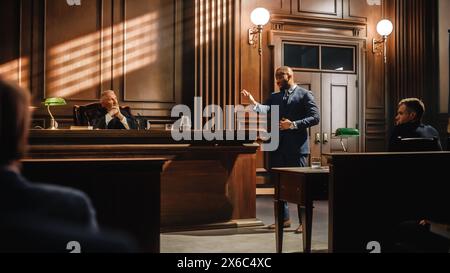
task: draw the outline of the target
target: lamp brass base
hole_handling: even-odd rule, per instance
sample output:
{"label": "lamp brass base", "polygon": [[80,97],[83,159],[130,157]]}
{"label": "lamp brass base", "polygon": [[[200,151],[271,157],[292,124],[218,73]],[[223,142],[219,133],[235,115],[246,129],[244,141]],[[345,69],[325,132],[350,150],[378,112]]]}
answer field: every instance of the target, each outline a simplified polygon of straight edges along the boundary
{"label": "lamp brass base", "polygon": [[58,128],[58,122],[57,124],[56,120],[52,119],[50,121],[50,128],[49,126],[48,130],[57,130]]}

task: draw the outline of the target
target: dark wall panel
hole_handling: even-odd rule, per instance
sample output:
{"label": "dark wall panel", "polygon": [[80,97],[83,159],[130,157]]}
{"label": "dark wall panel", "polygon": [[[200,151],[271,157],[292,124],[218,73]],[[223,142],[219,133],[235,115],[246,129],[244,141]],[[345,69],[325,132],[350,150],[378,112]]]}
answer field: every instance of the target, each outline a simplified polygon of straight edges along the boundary
{"label": "dark wall panel", "polygon": [[342,18],[342,0],[293,0],[293,13],[295,14],[311,16],[339,18]]}
{"label": "dark wall panel", "polygon": [[274,13],[282,14],[284,13],[289,14],[292,12],[291,7],[291,0],[262,0],[258,1],[258,6],[260,6],[272,11]]}
{"label": "dark wall panel", "polygon": [[439,83],[438,30],[438,4],[436,0],[388,0],[388,5],[389,17],[393,19],[395,31],[389,40],[388,48],[389,52],[388,67],[389,83],[389,106],[390,116],[394,116],[398,101],[407,97],[417,97],[423,100],[426,106],[425,121],[433,124],[437,126],[438,114]]}
{"label": "dark wall panel", "polygon": [[124,9],[125,13],[124,36],[124,61],[123,72],[125,80],[124,91],[124,100],[129,101],[152,102],[175,102],[175,39],[175,11],[174,1],[160,0],[162,1],[126,1]]}
{"label": "dark wall panel", "polygon": [[[34,120],[45,120],[49,117],[41,103],[46,97],[63,97],[69,102],[67,106],[54,108],[53,112],[61,124],[70,125],[72,117],[72,108],[74,104],[85,104],[98,101],[101,91],[109,89],[116,91],[120,104],[131,106],[132,111],[162,122],[170,119],[170,110],[175,103],[182,103],[182,75],[179,68],[182,58],[183,1],[179,0],[164,1],[160,0],[99,0],[81,1],[81,5],[68,5],[66,1],[54,0],[27,0],[15,1],[9,0],[2,2],[1,21],[0,73],[20,82],[24,86],[30,88],[33,95],[33,104],[39,108],[34,113]],[[194,70],[195,64],[191,63],[190,71]]]}
{"label": "dark wall panel", "polygon": [[373,6],[368,6],[367,1],[365,0],[346,0],[344,1],[343,2],[343,17],[346,19],[359,20],[363,21],[367,21],[367,19],[370,15],[370,11],[371,11]]}
{"label": "dark wall panel", "polygon": [[9,79],[19,81],[19,63],[20,53],[19,49],[20,45],[20,2],[16,0],[7,0],[2,2],[1,9],[8,12],[2,12],[0,19],[0,75]]}
{"label": "dark wall panel", "polygon": [[104,45],[111,41],[111,36],[106,33],[102,33],[105,29],[102,28],[103,1],[99,0],[83,1],[81,6],[69,6],[66,1],[52,0],[46,0],[45,5],[44,32],[45,76],[44,97],[63,97],[69,100],[97,100],[99,96],[102,78],[101,71],[109,68],[107,63],[102,67],[101,55],[110,53],[110,48]]}

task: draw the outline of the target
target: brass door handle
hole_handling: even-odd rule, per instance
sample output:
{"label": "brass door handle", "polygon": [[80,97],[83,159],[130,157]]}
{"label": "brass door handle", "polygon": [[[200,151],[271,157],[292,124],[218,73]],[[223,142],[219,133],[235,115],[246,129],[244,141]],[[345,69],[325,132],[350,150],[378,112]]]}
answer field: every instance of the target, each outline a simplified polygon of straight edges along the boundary
{"label": "brass door handle", "polygon": [[315,142],[316,144],[320,144],[321,142],[321,137],[320,133],[316,133],[315,136]]}
{"label": "brass door handle", "polygon": [[329,134],[325,133],[323,135],[323,143],[325,144],[329,142],[328,135]]}

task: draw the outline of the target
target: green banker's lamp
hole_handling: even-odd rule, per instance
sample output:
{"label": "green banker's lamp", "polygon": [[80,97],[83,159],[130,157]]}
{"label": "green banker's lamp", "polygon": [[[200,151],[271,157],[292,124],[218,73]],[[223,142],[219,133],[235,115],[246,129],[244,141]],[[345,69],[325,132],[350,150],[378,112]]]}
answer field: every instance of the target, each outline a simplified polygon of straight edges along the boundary
{"label": "green banker's lamp", "polygon": [[343,138],[356,137],[360,136],[359,135],[359,130],[354,128],[338,128],[336,131],[335,136],[340,138],[340,142],[342,146],[344,152],[347,152],[347,150],[343,142]]}
{"label": "green banker's lamp", "polygon": [[50,106],[59,106],[66,105],[66,101],[62,98],[48,98],[44,101],[44,105],[47,106],[47,109],[50,116],[51,118],[50,125],[51,126],[47,129],[54,130],[58,128],[58,124],[54,118],[50,110]]}

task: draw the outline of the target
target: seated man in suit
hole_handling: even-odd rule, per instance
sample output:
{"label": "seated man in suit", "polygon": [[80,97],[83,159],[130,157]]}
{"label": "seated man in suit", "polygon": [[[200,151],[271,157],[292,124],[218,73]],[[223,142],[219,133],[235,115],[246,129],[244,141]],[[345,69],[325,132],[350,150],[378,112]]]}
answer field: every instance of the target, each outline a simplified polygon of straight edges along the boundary
{"label": "seated man in suit", "polygon": [[[78,190],[48,185],[31,183],[21,175],[21,159],[27,150],[28,130],[30,123],[29,107],[30,103],[30,96],[28,92],[14,84],[0,79],[0,221],[13,218],[20,218],[26,215],[35,219],[48,219],[73,226],[77,226],[83,231],[96,233],[98,229],[94,208],[86,195]],[[39,222],[33,222],[33,225],[39,225]]]}
{"label": "seated man in suit", "polygon": [[100,101],[102,108],[97,116],[99,117],[92,121],[95,129],[137,129],[137,123],[134,117],[130,115],[124,111],[120,109],[118,101],[114,91],[110,90],[102,92]]}
{"label": "seated man in suit", "polygon": [[[450,225],[440,223],[439,219],[434,219],[431,215],[427,215],[435,221],[425,220],[420,220],[406,221],[400,224],[394,234],[398,252],[448,252],[450,247],[450,229]],[[395,120],[396,125],[389,140],[389,151],[404,151],[401,139],[405,139],[409,138],[418,140],[423,139],[436,139],[434,147],[425,147],[430,150],[435,151],[441,151],[442,149],[439,139],[439,133],[433,126],[422,124],[422,118],[425,111],[425,107],[423,102],[416,98],[407,98],[399,101],[397,113]],[[422,147],[407,145],[408,151],[424,151]],[[421,145],[419,141],[413,141],[414,145]],[[435,230],[443,230],[444,232],[437,232]]]}
{"label": "seated man in suit", "polygon": [[[436,146],[431,150],[441,151],[442,147],[439,140],[439,133],[435,128],[429,125],[424,125],[422,122],[422,118],[425,111],[425,107],[423,102],[416,98],[407,98],[399,101],[397,113],[395,120],[396,125],[391,135],[389,142],[389,151],[401,151],[400,140],[406,138],[432,138],[436,139]],[[419,146],[417,150],[421,150]]]}

